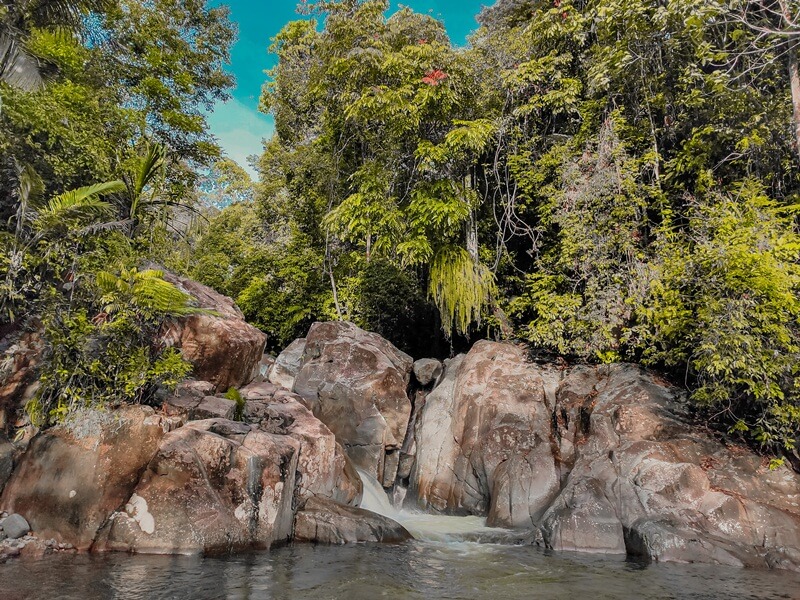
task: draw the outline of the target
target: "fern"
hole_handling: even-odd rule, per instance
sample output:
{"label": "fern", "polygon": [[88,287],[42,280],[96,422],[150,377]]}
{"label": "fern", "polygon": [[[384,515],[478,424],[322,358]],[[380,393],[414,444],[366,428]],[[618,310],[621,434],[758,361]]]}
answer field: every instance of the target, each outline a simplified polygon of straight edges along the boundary
{"label": "fern", "polygon": [[163,315],[185,315],[199,311],[190,305],[191,297],[172,284],[163,279],[163,271],[152,269],[142,270],[133,269],[122,269],[119,275],[105,271],[97,272],[95,279],[96,284],[101,292],[101,300],[104,312],[111,314],[126,310],[130,310],[150,320]]}
{"label": "fern", "polygon": [[494,275],[486,266],[475,261],[465,249],[454,246],[445,246],[438,251],[431,264],[429,286],[429,293],[440,312],[444,331],[449,336],[454,329],[461,334],[466,334],[472,321],[479,324],[483,308],[489,304],[496,291]]}

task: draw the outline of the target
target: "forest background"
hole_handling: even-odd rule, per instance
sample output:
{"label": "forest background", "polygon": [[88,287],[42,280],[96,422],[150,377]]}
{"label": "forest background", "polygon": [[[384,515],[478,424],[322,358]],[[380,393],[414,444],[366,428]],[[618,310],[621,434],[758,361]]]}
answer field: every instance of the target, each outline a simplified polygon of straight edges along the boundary
{"label": "forest background", "polygon": [[441,21],[406,8],[392,12],[384,0],[303,2],[299,8],[307,18],[288,23],[271,42],[279,62],[266,76],[260,108],[274,118],[275,132],[257,161],[258,182],[220,152],[205,116],[234,84],[224,69],[236,33],[225,7],[210,8],[201,0],[0,0],[0,323],[4,335],[40,328],[47,345],[40,390],[27,409],[32,422],[43,425],[58,420],[78,405],[149,400],[159,387],[173,385],[190,371],[178,352],[151,344],[163,320],[193,310],[189,299],[164,280],[159,265],[186,274],[234,298],[250,322],[267,332],[272,352],[301,336],[314,320],[346,319],[383,335],[414,356],[452,354],[483,338],[523,341],[534,357],[582,362],[633,361],[659,370],[688,389],[697,413],[729,435],[741,436],[769,452],[794,456],[800,424],[798,174],[800,144],[799,2],[788,0],[501,0],[481,12],[467,48],[453,46]]}

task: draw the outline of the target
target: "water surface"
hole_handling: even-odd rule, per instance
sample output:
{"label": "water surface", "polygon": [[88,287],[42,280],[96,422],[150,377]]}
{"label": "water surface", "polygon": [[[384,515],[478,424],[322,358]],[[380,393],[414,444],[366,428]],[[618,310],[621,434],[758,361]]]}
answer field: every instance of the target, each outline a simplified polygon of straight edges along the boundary
{"label": "water surface", "polygon": [[16,559],[0,565],[0,596],[3,600],[48,599],[81,600],[108,599],[154,600],[179,599],[195,600],[316,599],[373,600],[378,598],[405,599],[473,599],[510,600],[534,598],[576,600],[623,599],[737,599],[800,598],[800,573],[729,568],[709,565],[642,564],[615,557],[565,553],[546,553],[535,547],[468,543],[413,542],[397,546],[357,545],[339,547],[296,545],[261,553],[218,558],[116,554],[100,555],[53,555],[40,559]]}

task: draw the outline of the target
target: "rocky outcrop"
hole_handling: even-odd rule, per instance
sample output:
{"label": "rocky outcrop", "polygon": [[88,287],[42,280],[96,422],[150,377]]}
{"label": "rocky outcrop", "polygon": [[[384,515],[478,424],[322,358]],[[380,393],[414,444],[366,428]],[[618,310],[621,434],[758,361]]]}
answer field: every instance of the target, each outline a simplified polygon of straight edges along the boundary
{"label": "rocky outcrop", "polygon": [[195,303],[203,312],[173,319],[160,333],[161,343],[167,346],[180,348],[184,358],[193,364],[193,376],[197,379],[212,382],[216,391],[225,391],[230,387],[239,387],[252,381],[259,371],[259,365],[263,355],[266,337],[261,331],[245,322],[243,315],[232,299],[216,292],[212,289],[197,282],[166,272],[164,278],[195,299]]}
{"label": "rocky outcrop", "polygon": [[0,498],[0,510],[23,515],[37,535],[73,544],[79,549],[89,549],[97,532],[110,515],[128,498],[139,480],[140,475],[154,455],[165,430],[164,418],[155,414],[152,408],[135,406],[108,412],[85,411],[74,415],[67,423],[51,428],[33,439],[10,478]]}
{"label": "rocky outcrop", "polygon": [[442,381],[427,397],[414,433],[416,452],[409,496],[424,507],[450,513],[485,514],[490,525],[537,530],[540,543],[554,549],[641,555],[655,560],[694,561],[800,569],[800,476],[785,467],[772,470],[749,450],[726,446],[703,431],[693,428],[684,414],[684,402],[680,393],[635,366],[625,365],[560,369],[528,363],[522,349],[506,344],[479,341],[468,354],[447,362]]}
{"label": "rocky outcrop", "polygon": [[554,430],[565,476],[561,492],[540,520],[544,543],[556,549],[613,552],[623,551],[657,560],[711,562],[730,565],[771,566],[800,569],[800,477],[786,466],[771,470],[767,462],[744,448],[727,446],[687,424],[680,395],[637,367],[621,365],[592,369],[580,369],[568,374],[559,388],[557,409],[562,413]]}
{"label": "rocky outcrop", "polygon": [[378,496],[394,484],[396,496],[416,505],[437,512],[486,516],[489,525],[514,529],[494,539],[532,541],[553,549],[627,554],[668,561],[694,561],[800,570],[800,476],[787,467],[774,468],[747,449],[727,444],[691,423],[682,394],[653,375],[631,365],[565,367],[530,363],[522,346],[482,341],[465,354],[443,362],[443,373],[436,361],[417,365],[413,412],[407,395],[413,360],[381,338],[347,323],[314,324],[301,351],[283,365],[299,364],[292,390],[264,381],[240,387],[237,402],[220,397],[217,382],[187,381],[165,399],[160,411],[141,406],[75,414],[68,422],[37,434],[27,446],[0,441],[0,481],[11,472],[0,500],[0,509],[24,517],[32,532],[0,547],[0,553],[70,548],[158,553],[213,553],[266,548],[293,539],[333,544],[363,541],[403,541],[409,535],[398,523],[352,507],[361,501],[362,485],[355,465],[374,478]]}
{"label": "rocky outcrop", "polygon": [[306,338],[303,362],[294,382],[294,388],[311,410],[334,434],[356,466],[373,475],[387,487],[394,483],[399,461],[399,451],[404,439],[411,410],[411,403],[406,393],[413,361],[410,357],[376,334],[367,332],[348,322],[314,323]]}
{"label": "rocky outcrop", "polygon": [[408,540],[412,537],[403,526],[389,518],[360,508],[343,505],[329,499],[313,497],[309,500],[303,509],[298,512],[295,521],[295,540],[300,541],[328,544],[341,544],[361,542],[400,543]]}
{"label": "rocky outcrop", "polygon": [[300,338],[295,340],[281,352],[275,360],[274,364],[270,368],[268,378],[269,382],[281,387],[291,390],[293,388],[295,379],[303,363],[303,359],[306,343],[305,338]]}
{"label": "rocky outcrop", "polygon": [[18,408],[33,396],[38,386],[35,375],[44,348],[44,344],[39,330],[10,333],[0,340],[0,431],[7,430]]}
{"label": "rocky outcrop", "polygon": [[95,543],[95,550],[119,550],[143,553],[217,553],[252,548],[268,548],[274,544],[288,541],[291,537],[293,514],[292,504],[300,443],[288,436],[271,434],[246,424],[219,419],[210,419],[192,422],[164,436],[157,452],[122,509],[112,514]]}
{"label": "rocky outcrop", "polygon": [[329,498],[344,504],[353,504],[362,493],[362,483],[351,462],[331,431],[304,406],[299,396],[287,390],[268,383],[263,383],[242,388],[241,393],[245,400],[245,417],[249,422],[257,424],[263,430],[282,435],[289,435],[299,442],[301,449],[298,464],[297,496],[300,503],[314,496]]}
{"label": "rocky outcrop", "polygon": [[558,492],[559,478],[551,456],[549,428],[552,415],[545,400],[543,373],[526,362],[524,350],[512,345],[478,341],[469,354],[449,362],[444,380],[427,398],[421,418],[417,443],[418,452],[412,487],[421,503],[441,511],[459,514],[487,514],[494,499],[493,520],[515,527],[529,525],[549,504]]}
{"label": "rocky outcrop", "polygon": [[146,407],[130,407],[104,412],[86,411],[34,438],[8,483],[0,507],[27,517],[37,538],[52,538],[57,543],[97,551],[118,550],[147,553],[218,553],[252,548],[263,549],[290,540],[296,507],[317,496],[352,505],[361,495],[361,481],[332,432],[302,404],[298,395],[265,382],[242,388],[247,423],[223,418],[202,419],[208,411],[229,414],[235,402],[208,395],[211,383],[194,381],[182,384],[160,413]]}

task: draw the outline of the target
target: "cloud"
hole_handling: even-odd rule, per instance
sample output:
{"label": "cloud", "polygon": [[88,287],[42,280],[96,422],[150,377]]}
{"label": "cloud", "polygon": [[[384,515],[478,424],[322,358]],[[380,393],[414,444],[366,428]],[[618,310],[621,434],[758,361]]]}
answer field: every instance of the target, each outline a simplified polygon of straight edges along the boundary
{"label": "cloud", "polygon": [[247,164],[247,157],[251,155],[260,155],[263,149],[263,140],[271,137],[274,130],[274,126],[271,118],[258,112],[255,107],[250,107],[239,100],[233,98],[225,103],[218,103],[215,107],[214,112],[207,116],[211,131],[216,137],[225,154],[243,167],[256,179],[257,173]]}

